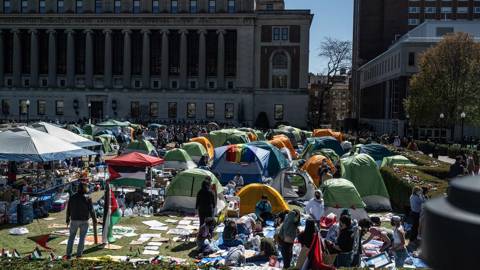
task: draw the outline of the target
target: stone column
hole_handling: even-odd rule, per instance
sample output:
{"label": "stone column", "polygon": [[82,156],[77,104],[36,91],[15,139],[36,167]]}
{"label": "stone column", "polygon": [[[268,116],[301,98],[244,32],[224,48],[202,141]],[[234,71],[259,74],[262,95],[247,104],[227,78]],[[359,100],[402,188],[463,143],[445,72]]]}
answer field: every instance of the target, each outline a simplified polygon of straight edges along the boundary
{"label": "stone column", "polygon": [[145,31],[142,31],[143,35],[143,39],[142,60],[142,77],[143,81],[142,84],[143,88],[150,88],[150,31],[148,30],[143,30]]}
{"label": "stone column", "polygon": [[123,84],[124,88],[131,88],[131,31],[129,30],[123,30],[122,32],[124,35],[124,48],[123,69]]}
{"label": "stone column", "polygon": [[33,29],[29,31],[31,37],[30,40],[30,83],[31,87],[37,87],[38,85],[39,73],[39,68],[38,47],[38,31],[35,29]]}
{"label": "stone column", "polygon": [[169,88],[169,41],[168,36],[169,32],[166,28],[165,30],[161,30],[162,36],[162,45],[161,50],[162,48],[161,59],[161,85],[163,89],[165,89]]}
{"label": "stone column", "polygon": [[205,34],[206,36],[206,31],[202,29],[198,31],[199,35],[199,69],[198,73],[199,77],[199,88],[201,89],[205,88],[206,74],[206,39]]}
{"label": "stone column", "polygon": [[103,31],[103,32],[105,36],[105,40],[104,65],[104,87],[107,88],[112,88],[112,38],[111,40],[112,31],[108,29],[107,29]]}
{"label": "stone column", "polygon": [[217,68],[217,88],[224,88],[225,86],[224,70],[225,56],[225,45],[224,38],[225,30],[219,30],[217,31],[218,37],[218,47]]}
{"label": "stone column", "polygon": [[188,31],[186,30],[180,30],[181,37],[180,48],[180,88],[185,89],[186,89],[188,84],[187,81],[188,76],[187,75],[187,67],[188,63],[187,58],[187,35]]}
{"label": "stone column", "polygon": [[67,87],[71,88],[75,87],[75,45],[74,32],[72,29],[68,29],[67,31],[66,29],[67,39],[67,54],[66,63],[67,83]]}
{"label": "stone column", "polygon": [[48,45],[49,43],[48,56],[48,86],[51,87],[56,87],[57,84],[56,79],[56,38],[55,34],[56,34],[55,30],[51,29],[47,30],[47,32],[49,35],[49,40]]}
{"label": "stone column", "polygon": [[86,41],[85,48],[85,86],[88,88],[93,88],[93,72],[94,74],[93,67],[93,36],[92,38],[93,31],[89,29],[85,31],[85,43]]}
{"label": "stone column", "polygon": [[13,86],[17,87],[21,87],[21,63],[22,65],[21,56],[21,49],[20,32],[18,29],[14,29],[10,31],[13,33],[13,73]]}
{"label": "stone column", "polygon": [[3,55],[4,48],[3,37],[3,33],[1,29],[0,32],[0,87],[4,85],[4,53]]}

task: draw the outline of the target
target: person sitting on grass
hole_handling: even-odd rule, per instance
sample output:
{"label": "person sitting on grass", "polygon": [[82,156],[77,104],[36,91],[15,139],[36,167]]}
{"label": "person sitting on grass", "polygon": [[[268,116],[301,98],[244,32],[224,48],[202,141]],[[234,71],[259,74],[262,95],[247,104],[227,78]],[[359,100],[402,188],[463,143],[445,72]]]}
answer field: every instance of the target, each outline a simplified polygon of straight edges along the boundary
{"label": "person sitting on grass", "polygon": [[216,252],[215,251],[211,244],[211,239],[213,238],[215,226],[215,219],[212,217],[207,217],[205,220],[204,224],[200,226],[197,236],[196,242],[197,244],[197,250],[200,254],[205,255],[212,254],[210,253]]}
{"label": "person sitting on grass", "polygon": [[264,263],[268,261],[269,261],[272,256],[278,256],[278,251],[274,242],[274,240],[266,237],[261,240],[260,245],[260,252],[259,254],[249,258],[245,261],[248,263]]}
{"label": "person sitting on grass", "polygon": [[270,221],[275,219],[272,213],[272,206],[268,199],[268,197],[264,195],[262,195],[261,199],[256,205],[255,210],[255,214],[261,219],[262,223],[262,225],[265,225],[266,221]]}
{"label": "person sitting on grass", "polygon": [[223,245],[226,247],[233,247],[244,244],[243,243],[243,242],[237,238],[238,234],[237,233],[237,225],[235,221],[231,219],[229,219],[225,221],[225,227],[222,235],[223,239]]}
{"label": "person sitting on grass", "polygon": [[255,213],[253,213],[243,216],[237,220],[236,225],[237,223],[237,232],[238,234],[242,234],[246,236],[248,236],[254,232],[255,231],[256,223],[257,219],[258,219]]}
{"label": "person sitting on grass", "polygon": [[[383,242],[383,244],[381,248],[380,247],[380,252],[383,252],[388,250],[388,249],[391,245],[391,239],[389,239],[393,237],[393,234],[388,232],[387,230],[373,225],[372,221],[369,219],[363,219],[358,222],[358,223],[361,229],[361,234],[364,235],[368,232],[369,233],[369,237],[361,243],[364,245],[374,239],[378,239],[378,240]],[[391,236],[388,235],[390,234]]]}

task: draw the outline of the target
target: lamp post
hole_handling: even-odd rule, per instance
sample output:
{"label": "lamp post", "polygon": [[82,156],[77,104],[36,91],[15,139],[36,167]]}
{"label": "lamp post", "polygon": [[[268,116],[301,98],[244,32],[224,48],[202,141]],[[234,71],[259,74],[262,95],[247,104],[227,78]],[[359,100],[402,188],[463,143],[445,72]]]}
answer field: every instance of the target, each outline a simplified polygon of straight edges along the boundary
{"label": "lamp post", "polygon": [[445,117],[444,113],[440,113],[440,121],[441,119],[440,128],[440,136],[443,140],[443,135],[442,137],[443,131],[443,121]]}
{"label": "lamp post", "polygon": [[25,103],[26,105],[26,115],[27,113],[26,123],[28,126],[29,120],[29,114],[30,100],[27,99]]}
{"label": "lamp post", "polygon": [[91,102],[88,102],[88,106],[89,120],[89,124],[91,124]]}
{"label": "lamp post", "polygon": [[405,118],[406,117],[405,129],[404,136],[407,137],[408,137],[409,133],[408,135],[409,127],[409,118],[410,118],[409,114],[406,114]]}
{"label": "lamp post", "polygon": [[463,146],[464,143],[464,121],[466,117],[466,113],[464,112],[463,111],[460,115],[461,119],[461,140]]}

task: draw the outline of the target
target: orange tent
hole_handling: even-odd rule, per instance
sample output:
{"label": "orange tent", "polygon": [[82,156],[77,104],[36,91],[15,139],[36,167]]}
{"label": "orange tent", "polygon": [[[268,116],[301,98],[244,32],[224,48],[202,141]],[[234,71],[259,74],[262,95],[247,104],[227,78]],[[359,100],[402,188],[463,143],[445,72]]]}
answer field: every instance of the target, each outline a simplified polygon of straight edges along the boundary
{"label": "orange tent", "polygon": [[310,157],[301,169],[307,172],[313,180],[316,186],[319,187],[320,185],[320,177],[318,173],[319,169],[322,165],[323,160],[326,160],[327,164],[330,168],[332,174],[336,173],[336,169],[334,165],[331,160],[324,156],[320,155],[315,155],[311,157]]}
{"label": "orange tent", "polygon": [[333,137],[339,141],[342,142],[343,140],[343,134],[340,132],[336,132],[331,129],[315,129],[312,136],[315,137],[322,137],[329,136]]}
{"label": "orange tent", "polygon": [[197,137],[190,139],[190,142],[197,142],[203,145],[207,151],[210,159],[213,159],[214,157],[214,148],[211,142],[205,137]]}
{"label": "orange tent", "polygon": [[289,138],[285,135],[275,135],[271,141],[269,142],[276,146],[279,147],[272,142],[278,140],[282,142],[284,146],[285,147],[289,150],[292,157],[294,159],[298,158],[298,155],[295,150]]}
{"label": "orange tent", "polygon": [[257,139],[257,135],[252,132],[247,132],[248,137],[250,141],[250,142],[257,141],[258,137]]}

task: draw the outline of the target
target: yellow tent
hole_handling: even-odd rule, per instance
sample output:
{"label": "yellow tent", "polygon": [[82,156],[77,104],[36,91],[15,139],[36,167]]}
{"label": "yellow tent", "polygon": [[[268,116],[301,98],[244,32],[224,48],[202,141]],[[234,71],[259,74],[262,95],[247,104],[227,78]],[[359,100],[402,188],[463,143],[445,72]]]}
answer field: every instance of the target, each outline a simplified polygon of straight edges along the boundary
{"label": "yellow tent", "polygon": [[270,142],[271,143],[276,146],[279,147],[273,142],[271,141],[279,140],[282,142],[289,151],[293,159],[299,158],[298,157],[298,155],[295,150],[289,138],[285,135],[275,135]]}
{"label": "yellow tent", "polygon": [[190,139],[190,142],[197,142],[203,145],[207,151],[210,159],[213,159],[214,157],[214,148],[211,142],[205,137],[197,137]]}
{"label": "yellow tent", "polygon": [[324,159],[325,161],[326,159],[327,164],[330,168],[332,175],[336,172],[336,169],[334,165],[331,160],[324,156],[320,155],[314,155],[308,159],[306,163],[302,166],[302,170],[307,172],[313,180],[316,186],[319,187],[321,183],[320,182],[320,177],[318,173]]}
{"label": "yellow tent", "polygon": [[315,129],[312,136],[315,137],[322,137],[329,136],[333,137],[339,141],[340,142],[344,141],[343,140],[343,134],[340,132],[336,132],[331,129]]}
{"label": "yellow tent", "polygon": [[288,205],[280,194],[275,189],[270,186],[265,185],[261,184],[250,184],[241,189],[236,196],[240,197],[240,215],[245,215],[250,213],[254,213],[256,205],[261,199],[262,195],[267,196],[272,206],[272,210],[273,214],[277,214],[289,209]]}

